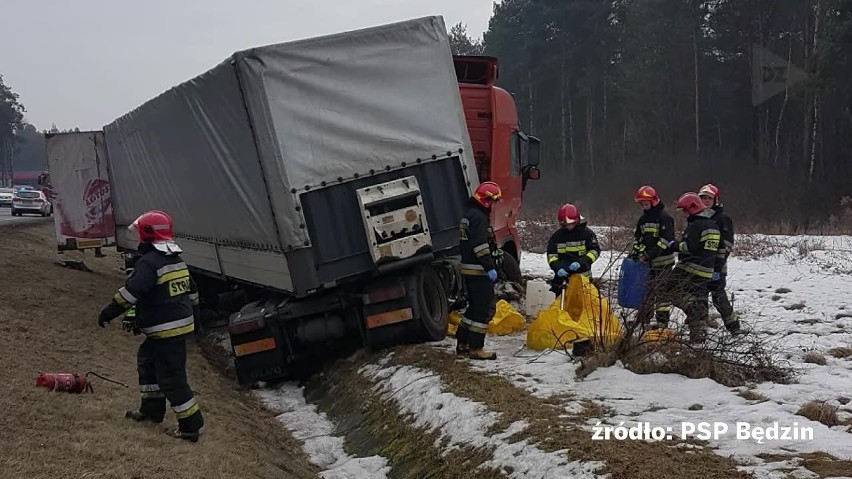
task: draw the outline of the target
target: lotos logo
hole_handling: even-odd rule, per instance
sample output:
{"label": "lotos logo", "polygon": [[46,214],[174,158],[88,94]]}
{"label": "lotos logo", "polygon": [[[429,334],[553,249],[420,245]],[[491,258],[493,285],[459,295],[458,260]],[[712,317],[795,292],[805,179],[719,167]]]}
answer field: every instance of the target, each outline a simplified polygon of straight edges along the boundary
{"label": "lotos logo", "polygon": [[111,190],[110,185],[107,181],[100,179],[92,179],[87,185],[84,195],[84,201],[86,209],[86,219],[90,225],[102,223],[111,206]]}

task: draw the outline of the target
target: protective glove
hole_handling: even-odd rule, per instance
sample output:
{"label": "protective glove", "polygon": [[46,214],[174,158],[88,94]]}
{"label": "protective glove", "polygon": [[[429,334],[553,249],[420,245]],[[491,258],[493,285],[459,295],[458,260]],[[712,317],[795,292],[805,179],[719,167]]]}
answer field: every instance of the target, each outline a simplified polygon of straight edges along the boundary
{"label": "protective glove", "polygon": [[714,272],[712,276],[712,281],[719,281],[720,279],[720,273],[716,272]]}
{"label": "protective glove", "polygon": [[559,269],[557,273],[558,276],[562,278],[564,278],[568,276],[570,274],[564,269]]}
{"label": "protective glove", "polygon": [[573,272],[577,272],[581,267],[580,263],[578,262],[574,262],[569,265],[569,269]]}
{"label": "protective glove", "polygon": [[98,324],[103,328],[111,321],[124,312],[126,308],[124,308],[112,300],[108,305],[103,308],[99,315],[98,320]]}
{"label": "protective glove", "polygon": [[496,271],[497,270],[492,269],[488,271],[487,274],[489,278],[492,282],[496,282],[497,280],[498,275]]}
{"label": "protective glove", "polygon": [[646,247],[644,244],[640,243],[635,243],[633,246],[633,254],[637,256],[639,256],[646,252]]}
{"label": "protective glove", "polygon": [[126,318],[122,320],[122,330],[129,333],[132,332],[134,336],[140,334],[140,330],[136,326],[135,320],[130,320]]}

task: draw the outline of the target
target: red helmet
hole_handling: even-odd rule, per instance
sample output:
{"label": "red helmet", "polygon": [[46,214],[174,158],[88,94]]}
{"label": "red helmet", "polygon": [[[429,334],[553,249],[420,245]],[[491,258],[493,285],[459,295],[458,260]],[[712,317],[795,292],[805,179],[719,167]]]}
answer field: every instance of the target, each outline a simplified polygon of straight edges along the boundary
{"label": "red helmet", "polygon": [[173,223],[171,218],[167,213],[157,210],[152,210],[144,213],[135,220],[129,228],[132,231],[137,231],[140,243],[154,243],[169,242],[173,240]]}
{"label": "red helmet", "polygon": [[660,201],[660,200],[654,188],[646,185],[639,188],[635,196],[635,201],[638,202],[642,201],[646,201],[650,202],[655,207]]}
{"label": "red helmet", "polygon": [[711,196],[713,199],[715,204],[719,204],[719,188],[712,184],[707,184],[702,186],[698,193],[699,196]]}
{"label": "red helmet", "polygon": [[683,210],[685,212],[690,216],[697,214],[706,209],[698,194],[691,192],[686,192],[677,200],[677,209]]}
{"label": "red helmet", "polygon": [[559,223],[565,225],[574,224],[580,222],[581,218],[577,209],[574,205],[570,204],[565,204],[559,209],[558,214],[558,219]]}
{"label": "red helmet", "polygon": [[472,198],[485,208],[491,208],[494,202],[500,201],[502,196],[501,189],[498,184],[488,181],[480,184],[475,190]]}

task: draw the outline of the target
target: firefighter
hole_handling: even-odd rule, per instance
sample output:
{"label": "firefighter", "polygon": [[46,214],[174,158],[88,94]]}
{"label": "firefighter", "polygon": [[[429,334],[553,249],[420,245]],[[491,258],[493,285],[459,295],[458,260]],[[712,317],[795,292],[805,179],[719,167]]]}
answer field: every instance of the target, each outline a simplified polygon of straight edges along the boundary
{"label": "firefighter", "polygon": [[[129,229],[136,231],[140,242],[138,247],[139,257],[125,283],[99,315],[98,324],[102,327],[132,307],[135,317],[125,318],[125,323],[135,321],[134,327],[147,336],[138,349],[137,364],[141,396],[141,404],[138,410],[128,411],[125,416],[136,421],[163,422],[165,414],[167,398],[179,422],[174,436],[197,443],[204,421],[200,408],[187,381],[186,366],[186,341],[194,331],[194,306],[198,300],[196,288],[186,265],[180,257],[181,249],[173,242],[173,224],[169,214],[157,210],[144,213],[133,222]],[[125,330],[129,325],[123,324]]]}
{"label": "firefighter", "polygon": [[581,274],[587,277],[591,277],[591,266],[599,258],[601,250],[596,235],[587,225],[586,219],[580,215],[577,208],[571,204],[566,204],[559,208],[557,219],[561,227],[550,236],[547,248],[547,260],[555,275],[551,283],[551,289],[558,297],[568,277],[572,274]]}
{"label": "firefighter", "polygon": [[668,250],[668,244],[675,239],[675,227],[673,217],[667,213],[653,186],[641,186],[633,199],[642,206],[643,212],[637,223],[634,235],[634,243],[631,257],[640,261],[649,263],[648,292],[637,316],[638,321],[642,324],[648,324],[652,315],[656,315],[657,327],[664,327],[668,324],[672,307],[671,302],[663,298],[667,289],[666,284],[671,278],[672,268],[675,262],[675,252]]}
{"label": "firefighter", "polygon": [[713,280],[708,286],[714,306],[721,316],[726,329],[733,335],[743,334],[740,323],[734,312],[726,291],[727,262],[734,244],[734,228],[731,218],[724,212],[724,208],[719,199],[719,190],[714,184],[705,184],[699,191],[699,195],[705,207],[711,208],[714,212],[712,219],[716,222],[720,231],[722,241],[719,246]]}
{"label": "firefighter", "polygon": [[489,244],[490,212],[493,205],[501,199],[502,194],[499,185],[493,182],[484,182],[477,187],[469,200],[469,208],[460,223],[459,234],[461,257],[461,271],[467,296],[468,304],[457,330],[457,354],[462,355],[467,354],[470,359],[481,360],[496,360],[496,353],[484,350],[484,340],[491,317],[492,305],[495,297],[493,284],[498,278]]}
{"label": "firefighter", "polygon": [[689,329],[691,341],[700,342],[706,338],[706,323],[708,315],[708,285],[713,279],[721,235],[716,223],[712,218],[714,211],[706,207],[698,195],[692,191],[684,194],[677,200],[677,209],[687,214],[687,225],[680,240],[669,243],[668,251],[677,251],[678,261],[675,267],[669,293],[675,306],[687,313],[686,324]]}

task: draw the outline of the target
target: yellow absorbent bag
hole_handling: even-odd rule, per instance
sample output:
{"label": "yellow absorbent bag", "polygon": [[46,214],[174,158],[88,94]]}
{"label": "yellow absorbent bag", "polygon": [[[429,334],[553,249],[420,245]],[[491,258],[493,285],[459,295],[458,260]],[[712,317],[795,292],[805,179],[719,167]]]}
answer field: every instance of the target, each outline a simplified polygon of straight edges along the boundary
{"label": "yellow absorbent bag", "polygon": [[574,274],[570,279],[563,293],[552,302],[549,308],[540,312],[537,317],[529,326],[527,333],[527,347],[534,350],[544,350],[552,348],[569,348],[573,343],[590,339],[593,347],[612,346],[622,335],[621,324],[610,308],[607,300],[601,297],[596,287],[584,275]]}
{"label": "yellow absorbent bag", "polygon": [[495,335],[507,335],[524,329],[526,322],[524,318],[511,304],[504,300],[499,300],[496,305],[496,311],[488,327],[488,333]]}
{"label": "yellow absorbent bag", "polygon": [[[524,329],[526,322],[524,318],[511,304],[504,300],[499,300],[496,304],[496,308],[494,316],[488,326],[487,334],[498,335],[507,335]],[[447,334],[454,337],[461,320],[461,316],[457,311],[453,311],[449,314],[448,329]]]}

